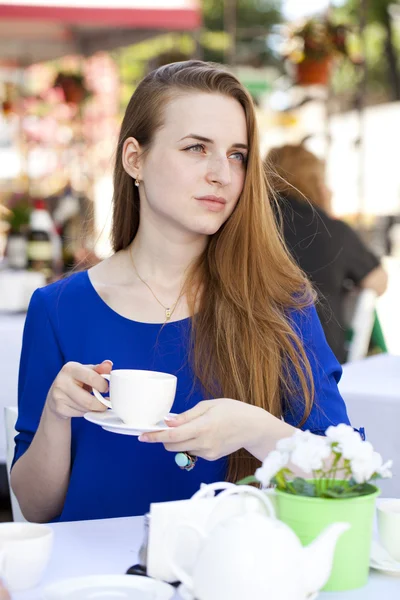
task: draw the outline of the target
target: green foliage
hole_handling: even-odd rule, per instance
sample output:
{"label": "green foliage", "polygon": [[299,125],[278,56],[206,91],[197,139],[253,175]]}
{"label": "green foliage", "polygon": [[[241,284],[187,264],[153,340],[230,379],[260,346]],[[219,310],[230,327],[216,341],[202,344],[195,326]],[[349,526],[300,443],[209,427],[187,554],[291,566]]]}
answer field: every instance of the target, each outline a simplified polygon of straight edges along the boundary
{"label": "green foliage", "polygon": [[10,200],[7,207],[10,211],[5,217],[5,219],[9,224],[11,232],[23,232],[28,225],[30,220],[30,215],[32,211],[32,204],[30,198],[22,194],[15,194]]}
{"label": "green foliage", "polygon": [[[237,25],[239,29],[257,26],[268,28],[277,23],[282,21],[281,7],[282,3],[281,0],[236,0],[237,9],[236,14]],[[224,0],[203,0],[203,13],[205,28],[211,30],[224,30]]]}
{"label": "green foliage", "polygon": [[[388,100],[396,95],[393,91],[400,85],[400,29],[398,24],[391,19],[390,8],[396,5],[400,10],[400,0],[371,0],[367,2],[366,25],[364,33],[365,39],[365,55],[367,66],[367,103],[373,103],[377,101]],[[354,70],[352,78],[348,68],[340,68],[335,74],[333,82],[333,93],[339,93],[343,90],[354,96],[360,78]],[[334,9],[334,18],[352,24],[355,29],[359,29],[360,19],[360,0],[346,0],[343,5]],[[390,68],[389,66],[388,48],[392,48],[394,59]]]}

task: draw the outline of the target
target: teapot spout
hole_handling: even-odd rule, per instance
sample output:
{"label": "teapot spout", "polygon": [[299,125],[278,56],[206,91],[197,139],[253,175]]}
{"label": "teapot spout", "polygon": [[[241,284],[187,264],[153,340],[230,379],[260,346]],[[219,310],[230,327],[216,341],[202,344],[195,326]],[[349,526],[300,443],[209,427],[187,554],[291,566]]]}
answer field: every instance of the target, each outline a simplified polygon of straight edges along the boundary
{"label": "teapot spout", "polygon": [[311,543],[303,549],[304,571],[304,587],[308,595],[320,590],[327,582],[331,573],[335,549],[338,540],[344,532],[350,528],[350,523],[338,522],[330,525]]}

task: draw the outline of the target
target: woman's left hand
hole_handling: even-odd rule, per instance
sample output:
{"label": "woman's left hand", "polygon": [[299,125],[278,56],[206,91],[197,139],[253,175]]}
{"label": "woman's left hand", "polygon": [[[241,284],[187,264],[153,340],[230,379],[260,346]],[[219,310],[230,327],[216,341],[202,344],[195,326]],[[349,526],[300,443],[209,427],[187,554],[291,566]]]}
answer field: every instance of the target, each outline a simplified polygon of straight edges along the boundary
{"label": "woman's left hand", "polygon": [[252,441],[257,435],[263,422],[263,416],[271,416],[266,411],[243,402],[227,398],[201,401],[193,408],[179,415],[175,418],[167,421],[170,429],[158,432],[146,433],[140,436],[139,441],[151,443],[163,443],[167,451],[174,452],[188,452],[196,456],[212,461],[228,455],[241,448],[251,446]]}

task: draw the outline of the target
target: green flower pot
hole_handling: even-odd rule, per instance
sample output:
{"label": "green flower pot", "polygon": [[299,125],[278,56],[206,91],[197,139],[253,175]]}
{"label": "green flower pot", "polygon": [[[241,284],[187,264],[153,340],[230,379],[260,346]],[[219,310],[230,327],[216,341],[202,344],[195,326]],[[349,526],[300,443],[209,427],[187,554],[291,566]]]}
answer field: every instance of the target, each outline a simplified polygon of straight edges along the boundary
{"label": "green flower pot", "polygon": [[308,545],[329,525],[334,522],[348,522],[352,526],[340,538],[336,546],[331,574],[323,591],[341,591],[350,590],[362,587],[367,584],[369,569],[370,553],[376,497],[380,494],[380,490],[372,485],[375,491],[367,495],[346,499],[316,498],[289,494],[276,489],[276,502],[278,518],[291,527],[304,545]]}

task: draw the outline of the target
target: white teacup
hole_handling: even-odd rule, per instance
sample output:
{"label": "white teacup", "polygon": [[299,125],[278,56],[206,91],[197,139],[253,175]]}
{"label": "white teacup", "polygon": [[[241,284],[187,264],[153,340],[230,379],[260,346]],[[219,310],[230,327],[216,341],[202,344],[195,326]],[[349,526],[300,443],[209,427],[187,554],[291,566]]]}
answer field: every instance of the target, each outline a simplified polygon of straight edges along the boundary
{"label": "white teacup", "polygon": [[378,529],[380,540],[382,545],[393,559],[400,562],[400,499],[388,499],[378,503],[377,510]]}
{"label": "white teacup", "polygon": [[39,584],[49,560],[53,544],[53,531],[49,526],[31,523],[0,523],[0,576],[11,593],[27,590]]}
{"label": "white teacup", "polygon": [[169,413],[172,407],[175,397],[177,382],[177,377],[171,374],[153,371],[123,369],[111,371],[110,375],[101,375],[111,383],[109,393],[110,401],[104,399],[98,391],[93,389],[94,396],[106,406],[114,411],[125,424],[137,427],[146,427],[155,425]]}

